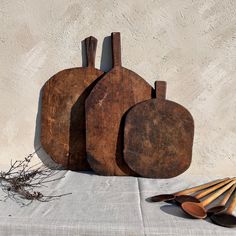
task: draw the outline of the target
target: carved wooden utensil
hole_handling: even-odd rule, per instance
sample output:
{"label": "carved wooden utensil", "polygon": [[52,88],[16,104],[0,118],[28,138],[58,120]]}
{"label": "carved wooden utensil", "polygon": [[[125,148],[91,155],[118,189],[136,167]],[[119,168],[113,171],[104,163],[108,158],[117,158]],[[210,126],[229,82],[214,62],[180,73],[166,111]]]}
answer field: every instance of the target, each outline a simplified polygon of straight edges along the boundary
{"label": "carved wooden utensil", "polygon": [[190,113],[182,106],[174,102],[165,99],[166,91],[166,83],[163,81],[159,81],[155,83],[156,91],[156,99],[152,99],[138,104],[131,108],[127,114],[125,121],[124,142],[124,159],[131,169],[143,177],[160,178],[169,178],[174,177],[182,173],[190,166],[192,155],[192,150],[194,131],[194,122]]}
{"label": "carved wooden utensil", "polygon": [[97,38],[91,37],[85,39],[85,43],[87,56],[88,66],[83,68],[83,67],[67,69],[59,72],[47,81],[43,87],[42,94],[42,106],[41,129],[41,142],[43,147],[53,160],[68,169],[75,170],[86,170],[90,169],[86,159],[85,116],[85,100],[96,82],[103,73],[103,72],[95,68],[95,58],[97,42]]}
{"label": "carved wooden utensil", "polygon": [[215,192],[207,198],[203,200],[203,201],[199,203],[193,202],[184,202],[181,206],[181,207],[185,213],[186,213],[194,218],[202,219],[207,217],[207,211],[205,207],[208,205],[220,196],[226,191],[233,186],[236,182],[236,180],[233,180],[222,188]]}
{"label": "carved wooden utensil", "polygon": [[126,164],[123,159],[123,118],[128,109],[137,103],[151,98],[153,88],[138,75],[135,73],[121,66],[121,54],[120,33],[112,33],[113,63],[113,69],[105,75],[95,86],[86,101],[86,145],[89,164],[96,173],[102,175],[115,175],[119,176],[126,175],[136,175]]}
{"label": "carved wooden utensil", "polygon": [[213,186],[195,195],[190,197],[190,198],[183,195],[177,196],[175,200],[178,205],[182,205],[185,202],[197,202],[199,203],[201,199],[218,189],[224,186],[228,183],[232,181],[232,179],[228,178],[221,182],[216,185]]}
{"label": "carved wooden utensil", "polygon": [[215,213],[222,212],[226,207],[226,205],[234,191],[235,191],[236,187],[236,184],[234,184],[224,197],[218,204],[212,207],[207,210],[207,214],[210,215],[217,214]]}
{"label": "carved wooden utensil", "polygon": [[179,197],[184,197],[188,199],[189,200],[196,201],[194,202],[199,202],[199,200],[194,197],[193,197],[190,195],[188,195],[199,191],[213,186],[219,183],[225,182],[224,181],[229,179],[230,178],[225,178],[223,179],[217,179],[217,180],[194,187],[186,189],[173,193],[169,194],[165,194],[157,195],[151,197],[146,200],[148,200],[152,202],[156,202],[169,201],[174,200]]}
{"label": "carved wooden utensil", "polygon": [[232,201],[231,202],[226,211],[216,214],[212,215],[211,218],[212,221],[217,224],[226,227],[236,227],[236,217],[233,213],[236,206],[236,190],[233,195]]}

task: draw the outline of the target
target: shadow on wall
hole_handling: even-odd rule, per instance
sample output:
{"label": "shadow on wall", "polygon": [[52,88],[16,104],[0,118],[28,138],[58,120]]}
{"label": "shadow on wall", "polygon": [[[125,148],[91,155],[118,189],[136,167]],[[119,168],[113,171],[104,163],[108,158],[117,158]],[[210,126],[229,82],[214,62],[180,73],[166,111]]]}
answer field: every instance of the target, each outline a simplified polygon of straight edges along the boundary
{"label": "shadow on wall", "polygon": [[111,70],[113,66],[112,53],[112,47],[111,36],[108,36],[104,38],[102,48],[102,52],[100,66],[100,70],[107,72]]}
{"label": "shadow on wall", "polygon": [[[40,136],[41,132],[41,117],[42,97],[42,87],[39,94],[38,107],[38,109],[36,119],[35,131],[34,144],[34,148],[37,155],[43,163],[43,164],[52,169],[63,169],[62,166],[54,162],[51,158],[44,150],[41,146]],[[113,64],[112,63],[112,51],[111,40],[111,36],[108,36],[104,38],[102,48],[102,53],[101,58],[100,69],[105,72],[111,70]],[[81,48],[82,48],[81,52],[82,60],[82,67],[86,67],[87,65],[87,58],[85,45],[85,41],[84,39],[81,43]]]}

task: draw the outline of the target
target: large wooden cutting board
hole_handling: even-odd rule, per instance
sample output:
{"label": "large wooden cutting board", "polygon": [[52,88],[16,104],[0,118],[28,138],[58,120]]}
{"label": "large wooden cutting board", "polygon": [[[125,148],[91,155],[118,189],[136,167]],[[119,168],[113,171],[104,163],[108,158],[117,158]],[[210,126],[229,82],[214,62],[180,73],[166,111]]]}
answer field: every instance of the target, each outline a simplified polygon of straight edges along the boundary
{"label": "large wooden cutting board", "polygon": [[95,68],[95,59],[97,40],[91,36],[85,40],[86,51],[87,55],[88,66],[84,67],[67,69],[59,72],[47,81],[43,87],[42,94],[42,105],[41,128],[41,143],[46,152],[50,155],[53,160],[68,169],[73,170],[86,170],[90,169],[89,165],[86,158],[85,106],[85,100],[93,87],[103,73],[103,72]]}
{"label": "large wooden cutting board", "polygon": [[182,106],[174,102],[165,99],[166,89],[166,82],[160,81],[156,83],[156,99],[151,99],[136,105],[129,110],[125,120],[124,143],[124,159],[131,169],[143,177],[160,178],[169,178],[174,177],[184,172],[190,165],[192,157],[192,150],[194,131],[194,122],[190,113]]}
{"label": "large wooden cutting board", "polygon": [[113,63],[113,67],[111,71],[106,74],[96,85],[86,100],[86,144],[88,161],[93,170],[98,174],[103,175],[115,175],[119,176],[126,175],[136,175],[126,164],[123,159],[123,138],[124,118],[126,113],[133,105],[151,98],[153,88],[138,75],[130,70],[129,70],[121,66],[121,54],[120,33],[112,33]]}

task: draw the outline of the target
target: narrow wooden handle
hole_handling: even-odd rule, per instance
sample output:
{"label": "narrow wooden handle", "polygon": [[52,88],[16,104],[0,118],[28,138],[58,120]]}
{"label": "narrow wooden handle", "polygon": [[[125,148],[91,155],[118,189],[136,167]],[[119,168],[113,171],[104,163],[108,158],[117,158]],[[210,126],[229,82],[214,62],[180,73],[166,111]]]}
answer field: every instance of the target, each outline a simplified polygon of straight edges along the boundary
{"label": "narrow wooden handle", "polygon": [[112,40],[112,45],[113,61],[113,67],[117,66],[121,66],[121,44],[120,33],[118,32],[114,32],[111,34]]}
{"label": "narrow wooden handle", "polygon": [[225,186],[219,190],[215,193],[213,194],[209,197],[203,201],[202,201],[201,205],[202,203],[202,207],[203,205],[204,207],[208,205],[222,194],[230,188],[232,188],[230,187],[236,183],[236,180],[233,180],[233,181],[229,183]]}
{"label": "narrow wooden handle", "polygon": [[222,200],[219,205],[224,205],[222,206],[226,205],[226,204],[233,193],[236,187],[236,184],[234,184],[227,193]]}
{"label": "narrow wooden handle", "polygon": [[229,179],[230,178],[223,178],[225,179],[220,179],[213,181],[212,181],[208,183],[203,184],[198,186],[187,189],[174,193],[174,195],[179,196],[177,195],[182,195],[191,194],[196,192],[207,188],[222,182]]}
{"label": "narrow wooden handle", "polygon": [[228,183],[232,181],[232,179],[227,179],[229,180],[226,180],[208,189],[204,191],[203,191],[195,196],[197,199],[200,199],[206,196],[210,193],[211,193],[216,190],[220,188]]}
{"label": "narrow wooden handle", "polygon": [[226,212],[228,214],[232,214],[236,206],[236,192],[235,190],[232,201],[229,206]]}
{"label": "narrow wooden handle", "polygon": [[88,67],[95,67],[95,60],[97,45],[97,39],[92,36],[89,37],[85,39],[86,53],[87,55]]}
{"label": "narrow wooden handle", "polygon": [[156,81],[155,84],[156,98],[161,100],[165,100],[166,96],[166,82],[164,81]]}

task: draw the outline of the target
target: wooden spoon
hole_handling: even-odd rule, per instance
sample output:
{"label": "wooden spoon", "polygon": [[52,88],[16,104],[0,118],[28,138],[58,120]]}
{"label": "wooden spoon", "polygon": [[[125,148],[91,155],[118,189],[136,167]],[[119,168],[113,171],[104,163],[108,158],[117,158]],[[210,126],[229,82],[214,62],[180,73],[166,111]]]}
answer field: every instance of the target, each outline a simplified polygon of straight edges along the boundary
{"label": "wooden spoon", "polygon": [[215,214],[211,216],[211,220],[215,223],[222,226],[227,227],[235,227],[236,225],[236,218],[233,214],[233,212],[236,206],[236,191],[235,191],[232,202],[231,203],[226,211],[222,213]]}
{"label": "wooden spoon", "polygon": [[181,205],[182,203],[187,202],[200,202],[200,199],[206,196],[211,193],[227,184],[233,180],[228,178],[228,179],[225,180],[216,185],[212,186],[214,187],[209,188],[204,191],[201,192],[194,196],[183,195],[177,196],[175,200],[177,204]]}
{"label": "wooden spoon", "polygon": [[205,207],[210,204],[210,203],[216,199],[222,194],[230,188],[236,183],[236,181],[235,179],[233,180],[225,186],[219,190],[203,201],[199,203],[191,202],[184,202],[181,206],[185,213],[186,213],[194,218],[201,219],[206,218],[207,215]]}
{"label": "wooden spoon", "polygon": [[[193,197],[186,194],[191,194],[201,190],[205,189],[214,185],[220,183],[229,179],[230,178],[223,178],[225,179],[220,179],[207,183],[194,187],[190,188],[177,192],[170,194],[163,194],[154,196],[150,198],[150,201],[155,202],[168,201],[176,199],[176,197],[182,195],[180,196],[191,197],[189,198]],[[196,201],[199,202],[199,200]]]}
{"label": "wooden spoon", "polygon": [[215,214],[222,211],[226,208],[226,205],[229,199],[233,193],[236,187],[236,184],[234,184],[224,197],[221,202],[217,205],[208,209],[207,212],[208,216],[209,215]]}

